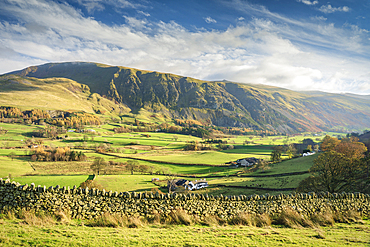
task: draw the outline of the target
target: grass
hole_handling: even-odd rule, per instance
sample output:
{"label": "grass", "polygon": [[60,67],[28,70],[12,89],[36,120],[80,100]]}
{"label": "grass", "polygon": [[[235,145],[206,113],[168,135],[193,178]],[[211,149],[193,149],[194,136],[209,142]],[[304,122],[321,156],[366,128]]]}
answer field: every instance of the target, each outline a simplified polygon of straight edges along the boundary
{"label": "grass", "polygon": [[48,187],[53,186],[54,188],[57,184],[61,187],[66,186],[71,188],[75,185],[78,187],[81,183],[87,180],[88,176],[86,175],[65,176],[61,175],[56,175],[52,176],[48,175],[49,176],[29,176],[15,177],[11,180],[23,184],[29,184],[33,183],[37,186],[39,185]]}
{"label": "grass", "polygon": [[228,154],[223,152],[213,151],[189,151],[187,152],[182,152],[174,153],[170,155],[164,153],[163,155],[159,156],[148,156],[148,159],[157,161],[161,161],[177,163],[194,164],[200,164],[219,165],[223,165],[227,162],[234,161],[241,158],[245,158],[246,155],[240,154]]}
{"label": "grass", "polygon": [[[294,172],[306,171],[312,166],[315,156],[294,159],[271,165],[269,170],[262,171],[258,170],[252,173],[240,174],[240,177],[229,177],[244,170],[242,168],[232,169],[219,165],[242,158],[251,157],[269,159],[271,150],[271,142],[275,143],[285,140],[287,137],[231,136],[223,138],[229,145],[233,145],[235,149],[220,151],[215,150],[205,151],[181,151],[188,141],[201,141],[203,140],[194,136],[156,132],[138,132],[115,134],[112,128],[123,125],[114,123],[97,126],[87,126],[86,129],[96,129],[96,136],[88,135],[88,141],[84,144],[84,133],[68,133],[69,138],[62,140],[53,140],[43,138],[45,145],[56,147],[69,145],[73,150],[84,152],[88,159],[84,162],[28,162],[31,157],[23,155],[30,153],[30,149],[25,148],[23,142],[26,137],[31,138],[30,133],[45,126],[0,123],[0,127],[9,131],[0,136],[0,146],[4,148],[0,150],[0,177],[21,178],[20,183],[36,183],[55,186],[63,176],[72,177],[79,175],[87,176],[93,172],[90,168],[90,164],[95,157],[103,157],[106,161],[127,162],[129,157],[143,159],[138,161],[140,165],[146,165],[154,168],[154,172],[175,174],[192,177],[193,176],[206,178],[211,184],[206,193],[231,195],[236,194],[266,193],[260,190],[216,187],[217,185],[242,186],[256,184],[261,184],[265,187],[278,188],[296,187],[301,179],[307,176],[303,175],[286,177],[264,178],[245,178],[244,176],[256,175],[260,176]],[[159,175],[140,175],[135,171],[136,182],[129,178],[130,174],[122,167],[111,170],[116,175],[106,176],[101,179],[101,183],[110,190],[125,191],[136,191],[149,190],[154,187],[150,182],[152,177],[156,177]],[[110,153],[119,157],[112,156],[102,153],[95,153],[95,146],[102,144],[109,145],[119,153]],[[290,140],[298,141],[307,137],[303,136],[289,137]],[[13,161],[8,155],[13,152],[16,154]],[[247,145],[242,145],[245,140],[254,142]],[[79,149],[79,145],[86,146],[89,150]],[[194,164],[206,164],[212,166],[200,166]],[[68,183],[78,185],[81,181]],[[141,180],[140,176],[149,176]],[[15,146],[23,148],[10,148]],[[197,193],[205,193],[204,190]],[[212,176],[219,176],[213,179]],[[59,177],[58,181],[54,180]]]}
{"label": "grass", "polygon": [[[50,109],[67,110],[73,110],[89,112],[93,112],[94,100],[89,98],[90,94],[88,93],[83,93],[79,90],[80,84],[68,79],[55,78],[45,79],[27,78],[27,79],[15,76],[11,79],[12,83],[8,83],[4,77],[0,77],[0,84],[2,89],[0,93],[0,105],[5,106],[12,106],[24,109],[36,108],[50,110]],[[117,105],[108,100],[100,97],[99,104],[99,108],[106,110],[105,108],[111,109]]]}
{"label": "grass", "polygon": [[92,170],[90,168],[91,163],[89,162],[73,162],[59,161],[57,162],[33,162],[31,163],[36,170],[31,172],[34,175],[78,175],[85,174],[87,175],[92,173]]}
{"label": "grass", "polygon": [[27,161],[20,159],[15,158],[12,162],[11,158],[0,156],[0,177],[8,177],[10,173],[11,177],[15,177],[26,174],[27,173],[32,173],[33,171],[32,167],[31,167]]}
{"label": "grass", "polygon": [[[241,215],[226,224],[210,218],[202,225],[195,223],[193,218],[180,212],[171,215],[166,224],[155,219],[151,224],[136,218],[129,218],[107,215],[93,221],[79,220],[68,220],[68,214],[60,213],[54,218],[47,215],[33,215],[25,211],[20,219],[16,218],[10,214],[0,217],[0,246],[285,246],[289,245],[302,246],[368,246],[370,242],[370,220],[356,221],[350,224],[340,223],[331,223],[327,226],[313,225],[306,225],[301,220],[299,215],[289,214],[270,221],[265,217],[259,216],[256,222],[251,215]],[[306,226],[299,226],[301,223]]]}
{"label": "grass", "polygon": [[255,173],[252,174],[254,175],[269,175],[287,173],[299,172],[308,171],[311,167],[313,165],[313,161],[317,158],[318,154],[317,154],[309,156],[296,158],[295,159],[287,160],[277,163],[270,165],[271,169],[264,171],[258,171]]}
{"label": "grass", "polygon": [[157,175],[100,175],[96,177],[95,181],[100,184],[107,190],[118,191],[151,191],[152,188],[158,188],[158,186],[151,182],[152,178],[158,178],[161,180],[165,180],[166,178],[165,176]]}
{"label": "grass", "polygon": [[299,182],[308,177],[310,174],[304,174],[300,175],[291,176],[273,177],[257,177],[259,178],[253,177],[233,177],[217,179],[212,180],[209,184],[212,185],[223,185],[230,186],[257,187],[261,186],[263,188],[272,188],[276,189],[289,188],[294,188],[298,187]]}

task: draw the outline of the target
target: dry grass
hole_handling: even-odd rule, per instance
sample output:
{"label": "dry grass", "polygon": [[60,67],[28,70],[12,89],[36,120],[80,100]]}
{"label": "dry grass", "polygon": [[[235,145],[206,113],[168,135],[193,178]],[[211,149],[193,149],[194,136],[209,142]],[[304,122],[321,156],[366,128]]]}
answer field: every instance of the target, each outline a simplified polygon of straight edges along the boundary
{"label": "dry grass", "polygon": [[349,211],[338,212],[334,212],[333,215],[333,219],[336,221],[334,222],[345,223],[362,222],[362,217],[361,213],[353,210],[347,210]]}
{"label": "dry grass", "polygon": [[45,226],[54,225],[56,224],[56,220],[52,215],[44,213],[43,211],[38,212],[30,211],[25,211],[21,213],[20,218],[23,219],[23,223],[34,226]]}
{"label": "dry grass", "polygon": [[128,218],[125,216],[120,215],[116,214],[104,213],[104,214],[100,216],[90,220],[89,219],[85,226],[98,227],[124,227],[128,225]]}
{"label": "dry grass", "polygon": [[194,224],[194,217],[188,214],[183,210],[174,210],[176,211],[172,211],[169,216],[170,222],[168,222],[172,224],[183,225],[190,225]]}
{"label": "dry grass", "polygon": [[321,226],[330,226],[334,225],[335,221],[333,214],[331,210],[325,210],[324,212],[316,213],[318,214],[313,214],[310,216],[310,220],[316,224],[320,225]]}
{"label": "dry grass", "polygon": [[315,225],[309,218],[302,215],[293,209],[289,208],[287,208],[278,215],[274,217],[273,223],[279,225],[283,225],[287,227],[294,228],[311,227],[312,229]]}
{"label": "dry grass", "polygon": [[203,224],[209,226],[216,226],[225,225],[226,223],[226,221],[222,219],[215,215],[210,215],[206,217],[205,217],[203,221]]}
{"label": "dry grass", "polygon": [[28,225],[39,226],[46,226],[58,224],[69,224],[71,221],[71,215],[69,211],[57,211],[53,213],[43,212],[45,211],[39,211],[37,212],[33,210],[21,210],[17,212],[11,211],[9,211],[0,215],[0,219],[12,220],[19,219],[23,220],[23,223]]}
{"label": "dry grass", "polygon": [[261,227],[270,226],[272,223],[272,221],[269,215],[265,213],[260,215],[248,213],[241,213],[239,214],[228,221],[229,224],[234,225],[241,225],[254,226]]}
{"label": "dry grass", "polygon": [[141,217],[127,217],[126,215],[116,214],[104,213],[104,214],[96,218],[87,221],[86,226],[95,227],[111,227],[115,228],[119,227],[138,228],[143,227],[146,225],[147,221],[145,218]]}
{"label": "dry grass", "polygon": [[138,217],[131,217],[130,216],[129,221],[127,226],[130,228],[140,228],[145,226],[146,224],[146,219]]}
{"label": "dry grass", "polygon": [[[127,215],[105,213],[98,217],[88,220],[82,220],[82,224],[92,227],[111,227],[116,228],[120,227],[135,228],[140,228],[144,227],[148,224],[164,225],[198,225],[217,226],[234,225],[260,227],[264,227],[274,225],[281,225],[286,227],[295,229],[308,228],[314,229],[317,233],[316,238],[324,239],[325,236],[321,226],[333,226],[335,222],[344,223],[362,222],[362,216],[358,211],[334,212],[328,208],[310,216],[304,216],[291,208],[287,208],[277,215],[271,216],[266,213],[262,214],[240,213],[234,217],[227,219],[223,219],[216,215],[209,215],[206,217],[200,217],[196,215],[189,214],[183,210],[174,210],[169,214],[165,216],[158,213],[154,213],[145,217],[125,216]],[[68,211],[59,211],[52,213],[46,213],[42,211],[37,212],[28,210],[22,210],[16,213],[10,211],[0,215],[0,226],[4,220],[9,220],[22,219],[24,224],[39,226],[45,226],[59,224],[71,224],[71,213]]]}

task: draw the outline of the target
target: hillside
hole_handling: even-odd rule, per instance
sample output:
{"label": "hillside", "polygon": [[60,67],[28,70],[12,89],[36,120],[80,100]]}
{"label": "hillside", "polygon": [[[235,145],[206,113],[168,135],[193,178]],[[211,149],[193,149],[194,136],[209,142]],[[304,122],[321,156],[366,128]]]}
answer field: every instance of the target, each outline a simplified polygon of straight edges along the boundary
{"label": "hillside", "polygon": [[[122,113],[130,110],[134,113],[143,108],[153,112],[159,112],[172,118],[193,119],[206,123],[211,123],[218,126],[239,127],[273,130],[279,132],[317,131],[324,130],[344,130],[353,131],[369,127],[370,119],[370,97],[348,94],[332,94],[320,92],[296,92],[282,88],[260,85],[243,84],[225,81],[219,82],[211,82],[165,73],[152,72],[117,66],[111,66],[93,63],[75,62],[77,63],[66,63],[48,64],[30,67],[23,70],[11,73],[14,77],[9,86],[9,74],[0,78],[2,85],[7,81],[7,87],[0,87],[0,103],[5,104],[3,95],[13,93],[14,97],[22,92],[22,98],[26,97],[25,93],[35,90],[36,85],[41,94],[49,84],[53,88],[63,85],[64,89],[68,83],[84,90],[84,96],[80,98],[81,102],[90,101],[88,108],[92,109],[98,105],[98,101],[91,101],[91,95],[104,97],[108,106],[103,106],[109,111],[120,108]],[[60,97],[56,91],[53,97]],[[67,103],[65,107],[74,108]],[[12,104],[18,104],[16,99]],[[45,101],[48,96],[44,95]]]}

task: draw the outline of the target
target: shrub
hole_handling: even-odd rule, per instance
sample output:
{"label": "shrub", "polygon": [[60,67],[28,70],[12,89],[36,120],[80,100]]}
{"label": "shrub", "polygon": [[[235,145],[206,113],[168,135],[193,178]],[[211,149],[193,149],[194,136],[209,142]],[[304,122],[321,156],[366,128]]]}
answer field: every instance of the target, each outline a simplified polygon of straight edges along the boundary
{"label": "shrub", "polygon": [[94,189],[99,189],[100,191],[104,189],[102,185],[93,180],[86,180],[86,181],[80,184],[79,188],[83,189],[90,188],[88,189],[96,188]]}

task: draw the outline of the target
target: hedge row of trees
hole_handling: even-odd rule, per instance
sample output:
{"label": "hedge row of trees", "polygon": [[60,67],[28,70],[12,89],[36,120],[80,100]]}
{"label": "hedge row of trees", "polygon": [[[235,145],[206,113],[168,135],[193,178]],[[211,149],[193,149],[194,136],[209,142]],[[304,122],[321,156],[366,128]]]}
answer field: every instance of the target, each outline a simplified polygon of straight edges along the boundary
{"label": "hedge row of trees", "polygon": [[142,174],[149,174],[154,175],[152,174],[161,175],[167,174],[169,173],[169,169],[164,167],[160,167],[156,168],[151,166],[145,165],[140,165],[138,161],[134,160],[129,160],[126,162],[105,161],[104,158],[100,157],[96,157],[90,166],[90,168],[96,175],[105,174],[114,174],[118,171],[127,171],[131,173],[133,176],[134,172],[139,172]]}
{"label": "hedge row of trees", "polygon": [[85,161],[86,159],[86,155],[81,151],[79,152],[75,151],[71,151],[69,147],[59,147],[55,149],[49,150],[44,150],[43,146],[41,145],[40,145],[32,151],[33,153],[31,157],[32,162],[33,161]]}

